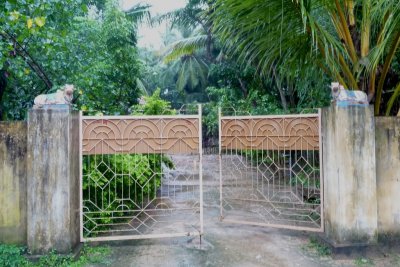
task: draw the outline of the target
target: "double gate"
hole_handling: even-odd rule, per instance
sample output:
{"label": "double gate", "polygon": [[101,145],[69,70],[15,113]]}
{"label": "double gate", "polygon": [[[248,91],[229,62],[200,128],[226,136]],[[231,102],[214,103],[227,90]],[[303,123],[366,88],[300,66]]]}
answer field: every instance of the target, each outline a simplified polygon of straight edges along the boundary
{"label": "double gate", "polygon": [[[203,235],[203,194],[201,105],[196,115],[157,116],[81,116],[80,122],[81,172],[81,241],[119,240]],[[320,114],[291,116],[222,116],[220,111],[219,122],[219,174],[220,178],[219,191],[221,220],[226,222],[318,231],[322,231],[322,177],[320,169]]]}

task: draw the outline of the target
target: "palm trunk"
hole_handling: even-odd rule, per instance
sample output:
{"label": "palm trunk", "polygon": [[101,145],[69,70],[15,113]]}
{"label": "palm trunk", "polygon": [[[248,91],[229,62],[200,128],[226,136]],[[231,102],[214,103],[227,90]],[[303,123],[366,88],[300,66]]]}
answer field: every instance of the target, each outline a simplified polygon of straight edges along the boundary
{"label": "palm trunk", "polygon": [[383,88],[386,77],[393,59],[395,55],[396,51],[400,44],[400,30],[399,30],[396,35],[390,48],[390,50],[387,56],[384,64],[382,73],[378,83],[376,99],[375,104],[375,115],[378,115],[380,110],[381,101]]}
{"label": "palm trunk", "polygon": [[352,26],[354,26],[356,22],[355,23],[354,8],[354,1],[352,0],[347,0],[346,3],[347,10],[349,19],[349,24]]}
{"label": "palm trunk", "polygon": [[213,62],[212,51],[212,37],[210,33],[208,33],[207,36],[206,51],[208,60],[211,62]]}
{"label": "palm trunk", "polygon": [[[387,116],[389,116],[394,104],[396,100],[400,95],[400,82],[396,87],[396,88],[393,94],[389,100],[388,103],[387,108],[385,114]],[[400,111],[399,109],[399,113],[400,115]]]}
{"label": "palm trunk", "polygon": [[371,19],[369,14],[371,7],[371,1],[369,0],[364,0],[363,3],[362,9],[363,17],[361,28],[361,49],[360,47],[361,53],[361,57],[363,58],[367,56],[369,52],[370,42]]}
{"label": "palm trunk", "polygon": [[281,101],[282,106],[285,112],[289,111],[288,110],[288,106],[287,102],[282,86],[281,82],[277,75],[275,67],[273,67],[272,69],[275,77],[275,81],[280,95]]}
{"label": "palm trunk", "polygon": [[350,57],[352,60],[353,64],[356,64],[358,60],[357,57],[356,51],[350,31],[349,27],[347,23],[345,15],[341,6],[339,2],[339,0],[335,0],[335,3],[337,11],[339,16],[341,28],[343,32],[345,39],[344,39],[346,46],[347,50],[349,53]]}

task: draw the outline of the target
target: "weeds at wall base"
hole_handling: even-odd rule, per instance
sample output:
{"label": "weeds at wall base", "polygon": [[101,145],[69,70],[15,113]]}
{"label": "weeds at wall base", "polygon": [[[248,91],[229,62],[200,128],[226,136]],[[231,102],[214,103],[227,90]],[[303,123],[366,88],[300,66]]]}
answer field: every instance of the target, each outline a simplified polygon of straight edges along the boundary
{"label": "weeds at wall base", "polygon": [[358,258],[354,260],[354,264],[357,266],[373,266],[374,264],[372,260],[368,258],[361,257],[359,258]]}
{"label": "weeds at wall base", "polygon": [[306,249],[314,252],[320,257],[326,257],[331,255],[332,254],[330,248],[319,241],[317,237],[312,237],[314,236],[310,237],[309,242],[305,247]]}
{"label": "weeds at wall base", "polygon": [[85,245],[78,259],[74,259],[74,256],[70,255],[61,255],[56,253],[56,251],[53,251],[48,254],[38,258],[35,262],[27,259],[27,250],[25,247],[21,247],[13,245],[0,244],[0,266],[7,267],[18,267],[22,266],[25,267],[70,266],[78,267],[83,266],[87,264],[94,263],[99,263],[105,265],[111,265],[111,261],[106,258],[111,254],[111,249],[108,247],[92,247]]}

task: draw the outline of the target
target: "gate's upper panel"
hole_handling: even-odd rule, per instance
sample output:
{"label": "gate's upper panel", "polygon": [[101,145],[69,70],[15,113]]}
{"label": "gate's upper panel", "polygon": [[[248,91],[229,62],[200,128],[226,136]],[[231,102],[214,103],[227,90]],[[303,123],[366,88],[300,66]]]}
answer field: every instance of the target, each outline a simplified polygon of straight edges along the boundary
{"label": "gate's upper panel", "polygon": [[148,153],[169,153],[176,154],[199,153],[199,116],[179,115],[181,116],[149,116],[137,117],[133,116],[125,117],[82,117],[82,151],[83,155],[103,154]]}
{"label": "gate's upper panel", "polygon": [[314,114],[308,115],[287,116],[247,116],[221,117],[221,149],[226,150],[247,149],[270,150],[319,150],[319,114]]}

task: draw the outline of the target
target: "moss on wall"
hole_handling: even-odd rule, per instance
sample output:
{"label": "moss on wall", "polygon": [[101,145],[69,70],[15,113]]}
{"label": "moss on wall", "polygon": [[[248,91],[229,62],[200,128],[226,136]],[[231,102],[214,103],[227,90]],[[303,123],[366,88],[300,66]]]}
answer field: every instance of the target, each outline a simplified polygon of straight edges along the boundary
{"label": "moss on wall", "polygon": [[27,153],[27,126],[26,122],[0,122],[0,211],[0,243],[17,244],[26,244],[26,237],[27,225],[26,216],[27,212],[26,207],[26,179]]}

